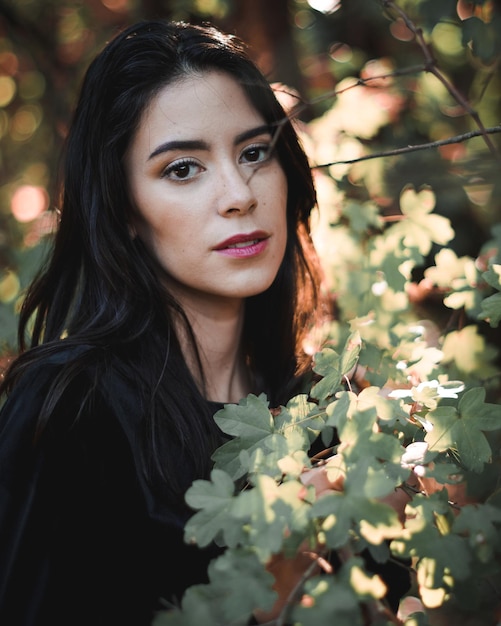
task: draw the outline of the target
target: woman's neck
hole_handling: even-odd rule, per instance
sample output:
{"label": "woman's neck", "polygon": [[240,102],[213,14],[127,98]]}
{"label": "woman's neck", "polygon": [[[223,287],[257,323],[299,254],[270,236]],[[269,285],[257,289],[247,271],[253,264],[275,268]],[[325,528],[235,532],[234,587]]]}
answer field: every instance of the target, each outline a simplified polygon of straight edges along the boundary
{"label": "woman's neck", "polygon": [[186,355],[188,364],[195,378],[203,389],[208,400],[220,402],[237,402],[252,391],[252,378],[241,349],[244,314],[244,299],[226,301],[216,300],[212,302],[205,299],[203,303],[181,302],[195,337],[203,370],[203,384],[200,379],[199,368],[190,343],[184,333],[180,333],[180,341]]}

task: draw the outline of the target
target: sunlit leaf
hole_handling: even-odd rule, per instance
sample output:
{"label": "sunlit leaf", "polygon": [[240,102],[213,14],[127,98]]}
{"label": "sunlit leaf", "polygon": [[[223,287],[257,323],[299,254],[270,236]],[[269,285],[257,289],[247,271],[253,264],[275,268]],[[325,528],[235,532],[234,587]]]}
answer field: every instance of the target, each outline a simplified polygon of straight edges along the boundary
{"label": "sunlit leaf", "polygon": [[214,415],[214,419],[223,432],[236,437],[243,437],[251,439],[260,439],[270,434],[273,430],[273,421],[266,398],[262,395],[258,397],[251,394],[240,401],[239,405],[227,405]]}
{"label": "sunlit leaf", "polygon": [[467,374],[481,370],[483,364],[488,360],[489,348],[484,337],[481,335],[480,330],[476,325],[471,324],[458,331],[453,331],[447,334],[444,340],[442,348],[444,356],[442,362],[445,363],[454,362],[459,370]]}
{"label": "sunlit leaf", "polygon": [[[445,577],[449,575],[460,580],[465,579],[468,575],[471,556],[466,539],[449,532],[440,532],[436,525],[428,522],[435,520],[440,509],[440,504],[435,512],[432,507],[438,504],[442,498],[439,494],[433,494],[438,497],[431,497],[427,504],[422,497],[417,503],[409,505],[410,513],[416,515],[414,525],[403,531],[402,536],[391,543],[391,548],[394,553],[407,558],[418,557],[418,573],[421,568],[422,584],[427,589],[439,589],[443,586]],[[422,507],[425,503],[429,512],[424,513]]]}
{"label": "sunlit leaf", "polygon": [[448,219],[442,216],[431,213],[435,204],[435,195],[430,189],[424,189],[416,193],[412,187],[406,187],[400,197],[400,204],[403,215],[407,218],[392,226],[393,233],[402,236],[405,246],[416,246],[420,253],[425,255],[430,252],[432,243],[445,244],[453,238],[454,232]]}
{"label": "sunlit leaf", "polygon": [[303,596],[299,605],[293,609],[292,616],[294,622],[306,626],[319,626],[319,624],[336,624],[336,626],[362,626],[364,622],[358,597],[349,582],[330,577],[313,577],[305,583]]}
{"label": "sunlit leaf", "polygon": [[320,352],[315,355],[315,359],[314,370],[323,377],[319,382],[314,385],[311,391],[311,395],[321,401],[333,396],[340,388],[344,376],[348,374],[354,367],[358,359],[361,348],[361,341],[359,331],[354,331],[348,338],[340,355],[332,348],[325,348]]}
{"label": "sunlit leaf", "polygon": [[459,402],[458,409],[449,406],[439,407],[428,414],[427,418],[433,425],[433,429],[426,434],[425,441],[430,445],[430,450],[443,451],[450,449],[455,451],[466,468],[478,472],[482,471],[484,463],[490,462],[492,454],[491,448],[483,432],[501,428],[501,405],[485,403],[485,388],[475,388],[465,392]]}
{"label": "sunlit leaf", "polygon": [[227,529],[231,524],[229,512],[233,504],[233,497],[235,489],[233,481],[226,472],[214,468],[211,474],[211,480],[196,480],[186,493],[185,499],[189,506],[198,511],[190,519],[185,527],[185,540],[190,543],[195,541],[200,546],[206,546]]}

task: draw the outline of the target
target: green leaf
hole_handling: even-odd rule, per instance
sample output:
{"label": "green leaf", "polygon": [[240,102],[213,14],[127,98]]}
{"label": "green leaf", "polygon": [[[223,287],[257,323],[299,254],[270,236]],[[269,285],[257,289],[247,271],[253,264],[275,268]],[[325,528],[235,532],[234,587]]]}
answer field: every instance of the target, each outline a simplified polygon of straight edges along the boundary
{"label": "green leaf", "polygon": [[347,339],[343,350],[341,354],[341,373],[344,375],[348,375],[355,366],[359,357],[362,343],[359,331],[353,331]]}
{"label": "green leaf", "polygon": [[255,441],[263,438],[272,432],[274,428],[273,419],[268,407],[269,405],[264,395],[257,397],[251,394],[240,401],[238,405],[228,404],[214,415],[214,420],[223,432],[236,437],[240,437],[245,440],[249,439]]}
{"label": "green leaf", "polygon": [[407,282],[407,277],[401,272],[402,264],[402,259],[395,255],[386,255],[380,267],[386,279],[389,288],[396,292],[400,292],[403,291]]}
{"label": "green leaf", "polygon": [[488,270],[482,274],[482,278],[492,287],[501,292],[501,264],[492,264]]}
{"label": "green leaf", "polygon": [[253,610],[258,608],[269,610],[276,599],[276,594],[271,588],[273,581],[273,576],[268,572],[252,550],[240,549],[227,551],[222,556],[210,563],[208,572],[211,585],[221,598],[223,612],[228,623],[246,618],[247,624]]}
{"label": "green leaf", "polygon": [[201,547],[207,546],[226,530],[231,531],[231,520],[230,511],[232,506],[235,487],[233,481],[227,473],[214,468],[211,473],[211,480],[196,480],[188,490],[185,497],[187,504],[194,509],[200,509],[188,521],[185,527],[185,542],[190,543],[196,542]]}
{"label": "green leaf", "polygon": [[208,569],[209,584],[191,586],[185,593],[182,600],[181,608],[167,612],[160,612],[153,622],[153,626],[219,626],[223,625],[240,626],[247,626],[255,608],[269,610],[276,599],[276,593],[271,589],[273,577],[260,562],[251,550],[238,549],[228,550],[221,556],[211,562]]}
{"label": "green leaf", "polygon": [[459,402],[457,411],[454,407],[439,407],[428,414],[427,419],[433,424],[433,428],[425,437],[425,441],[430,445],[430,450],[443,451],[450,449],[457,453],[465,468],[477,472],[482,471],[484,464],[490,462],[492,454],[490,445],[482,431],[488,431],[501,428],[501,405],[484,403],[485,389],[481,388],[476,388],[466,391]]}
{"label": "green leaf", "polygon": [[369,260],[376,276],[383,272],[387,285],[396,292],[404,290],[407,278],[402,266],[408,263],[408,257],[409,249],[403,247],[401,238],[395,237],[390,231],[390,235],[386,234],[382,236],[374,238],[371,249],[369,253]]}
{"label": "green leaf", "polygon": [[312,387],[311,395],[320,401],[324,400],[334,395],[339,388],[342,379],[341,366],[341,360],[340,356],[334,349],[327,347],[315,355],[314,367],[314,371],[322,376],[322,379]]}
{"label": "green leaf", "polygon": [[338,430],[338,432],[346,426],[347,421],[353,414],[356,410],[357,397],[353,392],[343,391],[337,394],[337,399],[327,405],[326,410],[326,426],[332,426]]}
{"label": "green leaf", "polygon": [[[447,502],[443,500],[444,496],[439,493],[434,493],[427,497],[415,498],[413,502],[408,505],[409,514],[411,521],[406,523],[406,529],[399,538],[391,542],[390,547],[393,553],[405,558],[416,558],[418,562],[418,569],[423,568],[422,574],[426,573],[426,587],[437,589],[443,587],[446,576],[451,576],[460,580],[466,579],[469,574],[469,564],[471,560],[471,554],[466,539],[450,532],[450,528],[447,523],[440,525],[441,531],[434,523],[447,509]],[[429,567],[432,562],[434,567]]]}
{"label": "green leaf", "polygon": [[372,227],[380,230],[384,224],[378,208],[374,203],[368,203],[360,204],[353,202],[345,202],[342,206],[342,212],[350,222],[350,226],[352,231],[358,234],[362,234],[366,233],[368,229]]}
{"label": "green leaf", "polygon": [[289,540],[297,547],[295,535],[300,534],[302,540],[311,531],[309,514],[311,506],[307,496],[307,491],[300,481],[292,480],[279,484],[268,476],[258,476],[251,490],[241,493],[231,512],[234,517],[247,527],[249,545],[252,545],[263,562],[267,561],[272,555],[282,551]]}
{"label": "green leaf", "polygon": [[435,255],[435,265],[426,269],[424,273],[425,277],[430,280],[436,285],[440,287],[446,288],[450,287],[454,280],[466,278],[468,276],[474,280],[477,272],[475,267],[475,263],[472,258],[465,256],[458,258],[454,250],[448,248],[444,248]]}
{"label": "green leaf", "polygon": [[478,317],[483,320],[487,321],[492,328],[497,328],[501,320],[501,293],[498,293],[488,297],[481,302],[481,312]]}
{"label": "green leaf", "polygon": [[455,447],[455,442],[453,434],[453,427],[458,418],[457,410],[453,407],[447,406],[439,407],[427,414],[427,421],[432,422],[433,428],[425,435],[425,442],[429,444],[429,450],[438,452],[447,450]]}
{"label": "green leaf", "polygon": [[454,237],[454,232],[451,227],[449,219],[435,214],[430,214],[435,205],[435,196],[430,189],[423,189],[417,193],[412,187],[406,187],[400,197],[400,204],[401,210],[406,219],[402,220],[391,227],[393,236],[403,237],[404,246],[417,247],[421,255],[426,255],[431,251],[432,243],[445,244]]}
{"label": "green leaf", "polygon": [[360,626],[364,623],[358,598],[348,581],[342,581],[334,577],[314,577],[306,581],[302,601],[300,605],[293,608],[291,619],[294,623],[303,626],[318,626],[322,624],[334,624],[338,626]]}
{"label": "green leaf", "polygon": [[[501,293],[496,293],[484,299],[481,303],[481,310],[478,319],[482,319],[487,321],[491,327],[496,328],[501,320]],[[501,292],[501,264],[492,264],[487,271],[482,274],[482,277],[488,285]]]}
{"label": "green leaf", "polygon": [[360,599],[381,599],[385,594],[386,590],[386,586],[378,575],[368,572],[365,568],[365,563],[361,557],[356,556],[351,558],[343,564],[339,576],[340,582],[347,581]]}
{"label": "green leaf", "polygon": [[275,462],[287,453],[289,447],[284,437],[276,432],[275,424],[264,395],[257,397],[251,393],[247,398],[242,399],[238,405],[227,405],[215,414],[214,419],[222,431],[234,436],[234,439],[227,442],[217,449],[212,456],[216,468],[226,471],[235,480],[243,476],[250,471],[255,471],[264,459],[261,451],[266,450],[273,452],[273,457],[266,460],[266,466],[272,474],[280,474]]}
{"label": "green leaf", "polygon": [[462,418],[471,421],[478,428],[485,431],[495,430],[501,428],[501,404],[485,403],[486,389],[477,387],[466,391],[460,400],[458,408]]}
{"label": "green leaf", "polygon": [[463,33],[462,36],[463,45],[469,44],[473,54],[486,63],[490,63],[499,51],[500,44],[499,41],[499,35],[496,31],[497,29],[490,24],[485,22],[477,17],[470,17],[462,22]]}
{"label": "green leaf", "polygon": [[456,534],[467,536],[471,547],[473,548],[480,560],[485,563],[491,559],[495,553],[501,551],[501,509],[487,504],[481,504],[479,505],[467,505],[462,507],[458,515],[454,521],[453,530]]}
{"label": "green leaf", "polygon": [[435,257],[436,266],[425,269],[425,277],[436,285],[450,292],[444,299],[444,304],[450,308],[457,309],[464,307],[469,311],[477,310],[481,299],[480,293],[477,288],[479,272],[476,267],[475,262],[472,258],[465,256],[458,258],[453,250],[449,248],[443,248]]}
{"label": "green leaf", "polygon": [[307,450],[309,446],[308,444],[313,442],[325,425],[325,417],[323,411],[319,411],[317,405],[308,400],[308,396],[304,393],[294,397],[287,403],[287,407],[281,407],[280,413],[274,417],[275,428],[288,440],[295,439],[295,443],[291,442],[290,447],[296,450],[302,449]]}
{"label": "green leaf", "polygon": [[443,355],[442,363],[447,364],[454,362],[456,366],[460,371],[458,377],[464,380],[464,375],[476,373],[476,376],[482,376],[486,370],[485,377],[492,376],[494,373],[488,364],[489,358],[493,358],[492,353],[493,347],[489,345],[481,334],[478,326],[471,324],[457,331],[453,331],[447,334],[442,347]]}
{"label": "green leaf", "polygon": [[351,491],[327,493],[313,504],[310,515],[314,519],[322,519],[321,528],[327,545],[331,548],[335,549],[339,548],[347,543],[354,528],[358,532],[369,542],[378,545],[385,539],[395,537],[401,530],[401,524],[394,509],[387,505],[374,499],[367,498],[365,494],[355,493],[353,487]]}
{"label": "green leaf", "polygon": [[359,364],[367,368],[365,377],[371,385],[375,386],[382,387],[389,377],[389,372],[390,370],[388,357],[385,351],[372,343],[364,342],[360,355]]}
{"label": "green leaf", "polygon": [[354,367],[358,360],[361,348],[360,332],[354,330],[347,339],[341,354],[339,354],[333,349],[329,347],[325,348],[320,352],[315,355],[314,371],[323,377],[319,382],[314,385],[311,391],[311,396],[319,400],[323,401],[333,396],[342,387],[341,383],[344,376],[349,374]]}

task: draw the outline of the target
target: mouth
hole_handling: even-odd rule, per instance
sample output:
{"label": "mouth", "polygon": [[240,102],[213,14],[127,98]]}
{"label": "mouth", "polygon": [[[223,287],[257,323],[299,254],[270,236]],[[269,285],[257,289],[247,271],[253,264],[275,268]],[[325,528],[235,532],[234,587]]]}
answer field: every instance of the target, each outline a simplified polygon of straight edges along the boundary
{"label": "mouth", "polygon": [[256,244],[260,241],[262,240],[258,239],[252,239],[254,240],[250,240],[239,242],[226,246],[228,249],[233,248],[242,248]]}
{"label": "mouth", "polygon": [[239,234],[229,238],[218,244],[214,248],[214,250],[219,251],[229,249],[242,249],[255,246],[268,239],[271,236],[263,231],[256,231],[248,234]]}
{"label": "mouth", "polygon": [[255,232],[244,234],[238,234],[223,241],[213,248],[215,251],[228,257],[235,259],[244,259],[258,256],[267,249],[270,234],[263,231],[253,231]]}

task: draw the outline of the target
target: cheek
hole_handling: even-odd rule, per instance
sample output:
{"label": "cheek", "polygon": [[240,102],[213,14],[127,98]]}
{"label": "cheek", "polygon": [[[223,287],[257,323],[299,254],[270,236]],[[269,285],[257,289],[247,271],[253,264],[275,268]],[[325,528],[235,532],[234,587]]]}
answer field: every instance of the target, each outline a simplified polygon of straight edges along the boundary
{"label": "cheek", "polygon": [[168,221],[165,219],[159,219],[151,215],[140,214],[135,216],[133,224],[136,235],[142,242],[146,248],[158,261],[162,262],[168,252],[172,247],[172,242],[170,236],[172,229],[167,227]]}

